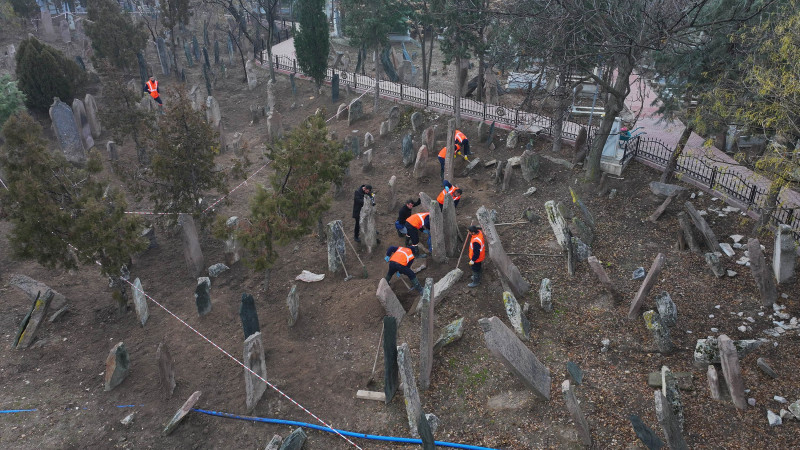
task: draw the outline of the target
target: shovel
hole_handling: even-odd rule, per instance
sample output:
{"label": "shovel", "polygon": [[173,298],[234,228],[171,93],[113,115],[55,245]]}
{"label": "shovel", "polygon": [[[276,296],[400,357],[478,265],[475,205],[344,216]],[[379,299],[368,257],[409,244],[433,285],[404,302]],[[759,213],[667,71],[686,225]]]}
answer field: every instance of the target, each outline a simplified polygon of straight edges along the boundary
{"label": "shovel", "polygon": [[375,357],[373,365],[372,372],[366,384],[367,388],[375,381],[374,378],[378,358],[380,353],[382,340],[384,331],[384,325],[382,325],[382,329],[380,334]]}
{"label": "shovel", "polygon": [[345,282],[350,280],[350,279],[354,278],[354,276],[348,274],[346,267],[341,256],[338,251],[338,249],[336,249],[337,255],[338,258],[341,263],[344,270],[346,276],[344,279]]}

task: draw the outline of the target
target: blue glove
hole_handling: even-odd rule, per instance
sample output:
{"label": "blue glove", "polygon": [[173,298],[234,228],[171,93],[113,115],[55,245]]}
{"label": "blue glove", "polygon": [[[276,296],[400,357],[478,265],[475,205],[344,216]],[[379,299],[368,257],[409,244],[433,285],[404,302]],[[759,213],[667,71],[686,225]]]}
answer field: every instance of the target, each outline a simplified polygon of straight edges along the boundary
{"label": "blue glove", "polygon": [[429,235],[429,230],[425,229],[423,229],[423,233],[427,235],[428,233]]}
{"label": "blue glove", "polygon": [[401,273],[399,271],[398,273],[397,271],[396,275],[399,279],[401,277]]}
{"label": "blue glove", "polygon": [[385,258],[384,258],[386,262],[389,262],[390,261],[390,257],[389,256],[385,256]]}

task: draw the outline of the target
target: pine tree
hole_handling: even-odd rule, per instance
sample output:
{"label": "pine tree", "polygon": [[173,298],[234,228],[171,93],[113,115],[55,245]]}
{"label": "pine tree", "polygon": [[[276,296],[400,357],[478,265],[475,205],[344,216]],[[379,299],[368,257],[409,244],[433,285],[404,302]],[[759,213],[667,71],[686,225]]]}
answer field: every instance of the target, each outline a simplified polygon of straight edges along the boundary
{"label": "pine tree", "polygon": [[128,137],[132,138],[136,147],[139,164],[146,165],[150,162],[146,148],[147,140],[155,122],[155,112],[139,107],[138,103],[142,98],[142,92],[138,90],[132,90],[122,83],[122,75],[114,70],[106,63],[99,65],[100,76],[103,86],[103,107],[98,113],[105,128],[111,131],[113,139],[117,144],[122,145]]}
{"label": "pine tree", "polygon": [[106,59],[115,67],[125,70],[135,66],[137,60],[136,53],[144,49],[147,42],[147,35],[143,28],[143,23],[134,24],[129,14],[123,12],[118,3],[111,0],[88,0],[88,20],[85,27],[87,36],[91,39],[92,47],[94,51],[93,60]]}
{"label": "pine tree", "polygon": [[274,247],[308,234],[317,223],[322,214],[330,208],[331,198],[329,192],[332,183],[341,184],[348,163],[352,157],[351,152],[343,151],[341,142],[328,139],[325,119],[320,114],[311,116],[291,132],[286,138],[270,148],[268,154],[275,172],[270,178],[270,190],[260,185],[251,203],[251,216],[245,225],[241,227],[238,237],[249,252],[251,265],[257,270],[267,269],[273,265],[278,257]]}
{"label": "pine tree", "polygon": [[28,107],[36,110],[45,111],[53,102],[53,97],[58,97],[69,105],[72,101],[74,96],[80,94],[86,82],[86,75],[75,62],[65,57],[63,53],[31,37],[21,42],[16,57],[16,73],[19,88],[25,93]]}
{"label": "pine tree", "polygon": [[0,128],[9,117],[18,111],[24,108],[25,95],[19,90],[15,81],[12,81],[10,75],[2,75],[0,78]]}
{"label": "pine tree", "polygon": [[35,260],[47,268],[61,267],[72,270],[80,264],[94,266],[98,261],[103,275],[117,275],[121,266],[130,260],[131,255],[147,247],[140,235],[140,220],[136,217],[124,214],[126,203],[122,193],[100,178],[102,166],[99,154],[92,150],[86,170],[69,165],[59,154],[52,154],[47,149],[47,144],[41,135],[41,127],[28,114],[13,115],[1,130],[5,141],[0,153],[0,161],[8,189],[0,189],[0,200],[13,228],[9,236],[11,250],[15,256]]}
{"label": "pine tree", "polygon": [[300,29],[296,31],[294,40],[296,53],[300,69],[314,80],[319,89],[326,76],[328,56],[330,50],[329,29],[326,17],[323,11],[325,0],[297,0],[296,5],[296,16]]}

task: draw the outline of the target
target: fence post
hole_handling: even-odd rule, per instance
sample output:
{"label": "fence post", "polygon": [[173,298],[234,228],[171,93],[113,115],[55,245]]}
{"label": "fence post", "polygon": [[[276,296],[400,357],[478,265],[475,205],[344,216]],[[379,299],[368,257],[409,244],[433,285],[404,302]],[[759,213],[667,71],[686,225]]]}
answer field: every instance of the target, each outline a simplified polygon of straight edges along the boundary
{"label": "fence post", "polygon": [[275,68],[276,70],[279,69],[279,55],[275,55]]}
{"label": "fence post", "polygon": [[400,89],[400,100],[403,101],[403,84],[401,83],[399,83]]}
{"label": "fence post", "polygon": [[749,205],[750,206],[754,205],[756,193],[757,193],[757,186],[755,183],[752,187],[752,189],[748,199]]}
{"label": "fence post", "polygon": [[715,165],[712,170],[711,178],[710,180],[709,187],[710,189],[714,189],[715,180],[717,175],[717,168]]}
{"label": "fence post", "polygon": [[483,111],[482,118],[485,122],[486,119],[486,106],[487,106],[486,102],[482,102],[483,107]]}
{"label": "fence post", "polygon": [[358,89],[357,88],[357,73],[355,72],[353,72],[353,82],[354,90]]}
{"label": "fence post", "polygon": [[516,109],[515,112],[514,127],[518,126],[519,120],[519,109]]}
{"label": "fence post", "polygon": [[296,59],[292,59],[292,63],[293,73],[297,73],[296,63]]}
{"label": "fence post", "polygon": [[429,89],[425,89],[425,106],[428,107],[429,105]]}

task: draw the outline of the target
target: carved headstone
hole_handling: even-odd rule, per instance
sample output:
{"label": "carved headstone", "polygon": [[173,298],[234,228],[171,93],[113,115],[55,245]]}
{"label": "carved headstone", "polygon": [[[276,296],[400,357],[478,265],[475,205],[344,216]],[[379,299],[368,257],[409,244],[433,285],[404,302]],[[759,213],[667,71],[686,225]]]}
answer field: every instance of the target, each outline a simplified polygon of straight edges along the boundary
{"label": "carved headstone", "polygon": [[197,278],[202,272],[205,265],[204,260],[199,241],[197,230],[192,216],[187,214],[179,214],[178,219],[178,223],[181,228],[181,239],[183,244],[184,256],[189,274],[192,278]]}
{"label": "carved headstone", "polygon": [[144,326],[149,317],[149,313],[147,299],[143,290],[141,282],[139,278],[136,278],[133,285],[133,296],[136,314],[142,327]]}
{"label": "carved headstone", "polygon": [[123,342],[118,342],[110,351],[106,360],[105,373],[104,372],[105,382],[105,391],[109,391],[120,384],[128,376],[130,369],[130,360],[129,355],[125,347]]}
{"label": "carved headstone", "polygon": [[534,179],[538,177],[539,173],[539,168],[540,164],[539,160],[539,156],[530,150],[525,150],[521,157],[521,167],[523,178],[529,183]]}
{"label": "carved headstone", "polygon": [[169,399],[172,395],[176,386],[173,360],[165,342],[161,342],[158,346],[156,354],[156,358],[159,371],[159,378],[163,397]]}
{"label": "carved headstone", "polygon": [[224,253],[225,257],[225,261],[228,266],[231,266],[241,259],[241,248],[235,234],[238,226],[239,220],[237,216],[231,216],[226,222],[226,229],[228,233],[228,237],[225,241]]}
{"label": "carved headstone", "polygon": [[283,133],[282,116],[279,112],[273,111],[267,118],[267,129],[270,141],[273,142],[277,141],[283,137]]}
{"label": "carved headstone", "polygon": [[210,297],[210,289],[211,285],[210,278],[206,277],[199,277],[197,280],[197,284],[194,295],[195,295],[196,306],[200,317],[204,316],[210,312],[212,308]]}
{"label": "carved headstone", "polygon": [[684,439],[681,432],[681,427],[677,417],[673,413],[671,406],[661,391],[654,391],[656,415],[666,438],[668,447],[672,450],[688,450],[689,448]]}
{"label": "carved headstone", "polygon": [[552,229],[558,243],[563,249],[567,249],[567,240],[564,232],[567,228],[566,222],[560,211],[556,208],[555,201],[551,200],[545,203],[545,207],[549,223]]}
{"label": "carved headstone", "polygon": [[541,308],[546,311],[552,311],[553,306],[552,303],[552,296],[551,279],[547,278],[542,279],[539,291],[540,303]]}
{"label": "carved headstone", "polygon": [[426,174],[426,167],[428,159],[428,148],[426,145],[422,145],[418,150],[413,173],[414,178],[417,179],[424,177]]}
{"label": "carved headstone", "polygon": [[59,97],[54,97],[54,103],[50,106],[49,113],[54,133],[58,139],[60,147],[67,161],[73,164],[82,165],[86,164],[86,156],[81,137],[81,133],[76,123],[72,109],[66,104],[60,101]]}
{"label": "carved headstone", "polygon": [[348,107],[348,125],[352,125],[352,124],[360,119],[364,116],[363,102],[358,98],[351,101]]}
{"label": "carved headstone", "polygon": [[366,201],[361,209],[359,221],[364,244],[367,248],[368,253],[372,253],[377,244],[376,213],[377,215],[376,207],[371,202]]}
{"label": "carved headstone", "polygon": [[241,321],[245,338],[249,337],[255,333],[260,332],[260,326],[254,299],[250,294],[242,293],[239,311],[240,320]]}
{"label": "carved headstone", "polygon": [[256,405],[263,395],[267,387],[266,383],[258,376],[266,380],[266,367],[265,356],[261,334],[260,332],[255,332],[244,341],[243,359],[246,396],[246,406],[248,412],[252,412]]}
{"label": "carved headstone", "polygon": [[373,135],[369,132],[366,132],[364,136],[364,148],[370,148],[374,143],[374,139]]}
{"label": "carved headstone", "polygon": [[326,231],[327,239],[328,270],[333,273],[339,272],[343,268],[345,253],[345,238],[341,220],[337,220],[328,223]]}
{"label": "carved headstone", "polygon": [[675,304],[667,292],[663,292],[655,297],[655,301],[659,315],[663,324],[668,327],[674,326],[677,321],[677,309]]}
{"label": "carved headstone", "polygon": [[647,329],[652,332],[654,341],[660,353],[664,354],[668,354],[674,351],[674,345],[671,340],[668,327],[662,322],[659,313],[652,310],[650,310],[643,313],[643,316]]}
{"label": "carved headstone", "polygon": [[[447,257],[445,243],[444,224],[444,220],[442,212],[439,208],[439,203],[435,200],[430,200],[427,204],[429,205],[430,221],[430,235],[432,255],[435,261],[441,263],[445,261]],[[424,193],[420,193],[421,198]]]}
{"label": "carved headstone", "polygon": [[759,290],[761,297],[763,306],[771,307],[777,299],[777,290],[774,279],[771,274],[761,248],[759,240],[754,238],[750,238],[747,245],[751,271]]}

